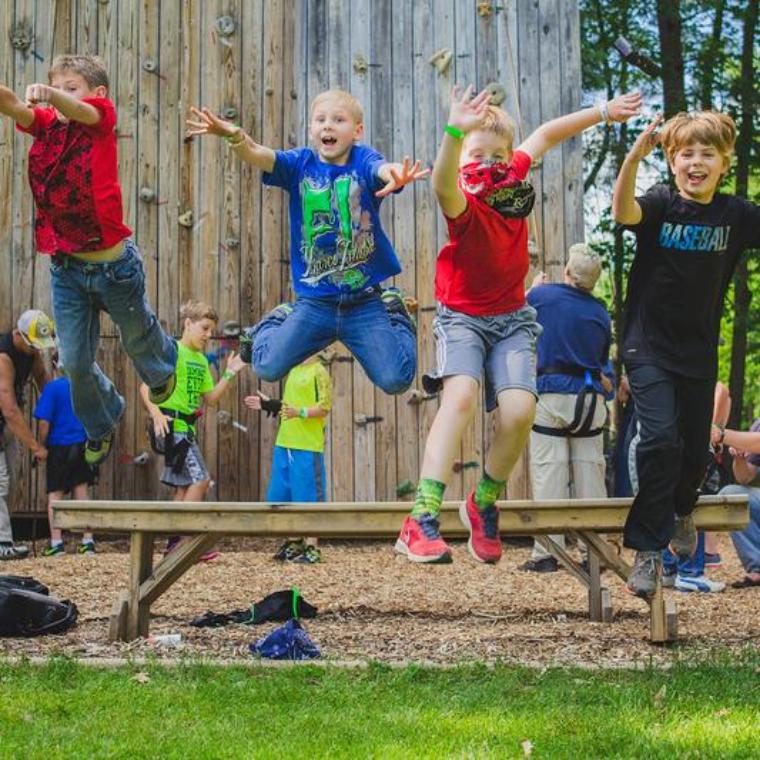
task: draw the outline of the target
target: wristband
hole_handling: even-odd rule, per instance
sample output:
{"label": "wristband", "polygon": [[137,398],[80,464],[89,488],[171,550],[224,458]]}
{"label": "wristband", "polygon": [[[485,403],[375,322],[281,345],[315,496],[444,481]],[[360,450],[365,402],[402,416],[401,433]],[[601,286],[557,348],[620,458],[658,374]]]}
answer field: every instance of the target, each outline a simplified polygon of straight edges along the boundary
{"label": "wristband", "polygon": [[720,431],[720,437],[718,441],[718,445],[722,445],[724,443],[725,435],[725,427],[714,422],[712,426]]}
{"label": "wristband", "polygon": [[465,134],[462,130],[450,124],[447,124],[444,129],[445,133],[461,141],[464,138]]}
{"label": "wristband", "polygon": [[603,123],[610,124],[612,120],[611,120],[607,101],[598,101],[596,106],[599,110]]}
{"label": "wristband", "polygon": [[302,407],[299,412],[299,416],[304,419],[308,418],[308,411],[309,411],[307,407]]}
{"label": "wristband", "polygon": [[222,375],[222,379],[226,380],[227,382],[231,381],[236,377],[236,373],[226,368]]}
{"label": "wristband", "polygon": [[238,146],[245,142],[245,134],[242,128],[238,127],[235,132],[231,134],[224,137],[225,140],[229,146],[233,148]]}

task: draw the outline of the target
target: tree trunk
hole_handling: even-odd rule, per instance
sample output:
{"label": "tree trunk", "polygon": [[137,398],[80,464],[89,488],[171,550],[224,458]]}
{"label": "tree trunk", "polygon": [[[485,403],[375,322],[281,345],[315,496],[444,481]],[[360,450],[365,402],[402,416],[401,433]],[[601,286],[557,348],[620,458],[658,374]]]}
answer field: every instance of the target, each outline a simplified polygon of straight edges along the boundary
{"label": "tree trunk", "polygon": [[715,0],[715,13],[711,37],[706,42],[700,54],[701,81],[700,94],[700,105],[702,109],[712,109],[713,91],[716,73],[719,69],[723,57],[721,51],[721,39],[725,4],[724,0]]}
{"label": "tree trunk", "polygon": [[[758,0],[748,0],[744,18],[742,53],[742,71],[740,93],[741,121],[736,148],[737,161],[736,180],[736,195],[747,198],[752,145],[754,137],[754,98],[753,45],[758,16]],[[732,408],[729,424],[730,428],[741,429],[752,420],[742,420],[747,343],[750,304],[752,295],[749,286],[748,267],[745,253],[737,268],[734,278],[734,317],[729,386],[732,397]]]}
{"label": "tree trunk", "polygon": [[660,59],[662,70],[664,109],[664,116],[668,118],[679,112],[686,110],[686,100],[684,82],[684,67],[682,47],[680,4],[680,0],[657,0],[657,15],[660,45]]}

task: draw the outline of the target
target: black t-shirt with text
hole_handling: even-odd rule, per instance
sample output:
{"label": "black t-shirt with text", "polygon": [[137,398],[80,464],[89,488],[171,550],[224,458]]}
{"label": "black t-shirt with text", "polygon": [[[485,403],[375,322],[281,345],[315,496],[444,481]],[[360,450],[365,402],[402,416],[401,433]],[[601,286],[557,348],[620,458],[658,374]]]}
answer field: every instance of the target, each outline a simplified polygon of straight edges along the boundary
{"label": "black t-shirt with text", "polygon": [[654,185],[644,196],[636,198],[643,212],[639,224],[626,227],[637,234],[636,253],[628,282],[623,339],[623,359],[627,365],[653,364],[687,377],[714,378],[717,370],[717,350],[723,299],[742,251],[748,248],[760,247],[760,207],[736,196],[716,194],[710,204],[702,204],[683,198],[668,185]]}

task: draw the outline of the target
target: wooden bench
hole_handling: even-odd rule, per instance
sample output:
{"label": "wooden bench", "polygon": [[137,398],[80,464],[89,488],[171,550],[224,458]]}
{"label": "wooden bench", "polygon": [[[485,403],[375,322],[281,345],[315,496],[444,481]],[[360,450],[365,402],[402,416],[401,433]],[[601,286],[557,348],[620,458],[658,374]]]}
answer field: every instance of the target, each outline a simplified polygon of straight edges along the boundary
{"label": "wooden bench", "polygon": [[[148,634],[150,606],[225,534],[283,538],[294,535],[360,539],[372,538],[395,539],[411,504],[407,502],[296,504],[244,503],[239,502],[79,501],[58,501],[53,504],[53,525],[64,530],[130,534],[130,571],[128,589],[119,595],[110,618],[110,640],[131,640]],[[609,590],[600,583],[600,566],[606,566],[625,580],[631,567],[619,556],[619,550],[600,534],[621,532],[632,500],[628,498],[588,500],[500,501],[500,528],[503,535],[534,535],[588,591],[590,619],[609,623],[612,613]],[[699,529],[721,531],[742,529],[748,525],[748,501],[745,495],[701,497],[694,516]],[[655,643],[677,639],[677,619],[674,601],[664,597],[660,587],[650,603],[650,638]],[[588,571],[549,538],[548,534],[570,534],[588,545]],[[441,531],[446,538],[462,538],[468,536],[458,517],[459,502],[444,502],[441,513]],[[156,533],[182,534],[190,537],[153,568],[153,541]]]}

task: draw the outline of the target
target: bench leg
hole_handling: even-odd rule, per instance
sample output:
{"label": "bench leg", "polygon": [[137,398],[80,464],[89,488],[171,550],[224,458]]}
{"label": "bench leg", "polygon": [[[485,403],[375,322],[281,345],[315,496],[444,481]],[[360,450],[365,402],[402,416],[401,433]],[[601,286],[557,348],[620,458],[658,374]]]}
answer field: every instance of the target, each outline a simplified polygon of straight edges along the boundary
{"label": "bench leg", "polygon": [[153,534],[144,532],[132,532],[130,546],[130,561],[129,598],[126,623],[126,640],[131,640],[148,635],[150,603],[140,599],[140,585],[151,575],[153,556]]}
{"label": "bench leg", "polygon": [[678,624],[676,606],[673,599],[665,599],[661,585],[658,581],[657,590],[654,596],[650,601],[650,640],[654,643],[664,643],[678,640]]}
{"label": "bench leg", "polygon": [[130,595],[128,591],[122,591],[113,606],[111,615],[109,619],[109,641],[126,641],[127,637],[126,633],[127,629],[127,617],[130,599]]}
{"label": "bench leg", "polygon": [[587,552],[589,571],[588,601],[589,603],[589,617],[591,621],[600,622],[610,622],[612,617],[612,611],[610,595],[608,589],[601,585],[601,574],[600,559],[593,547],[587,546]]}

